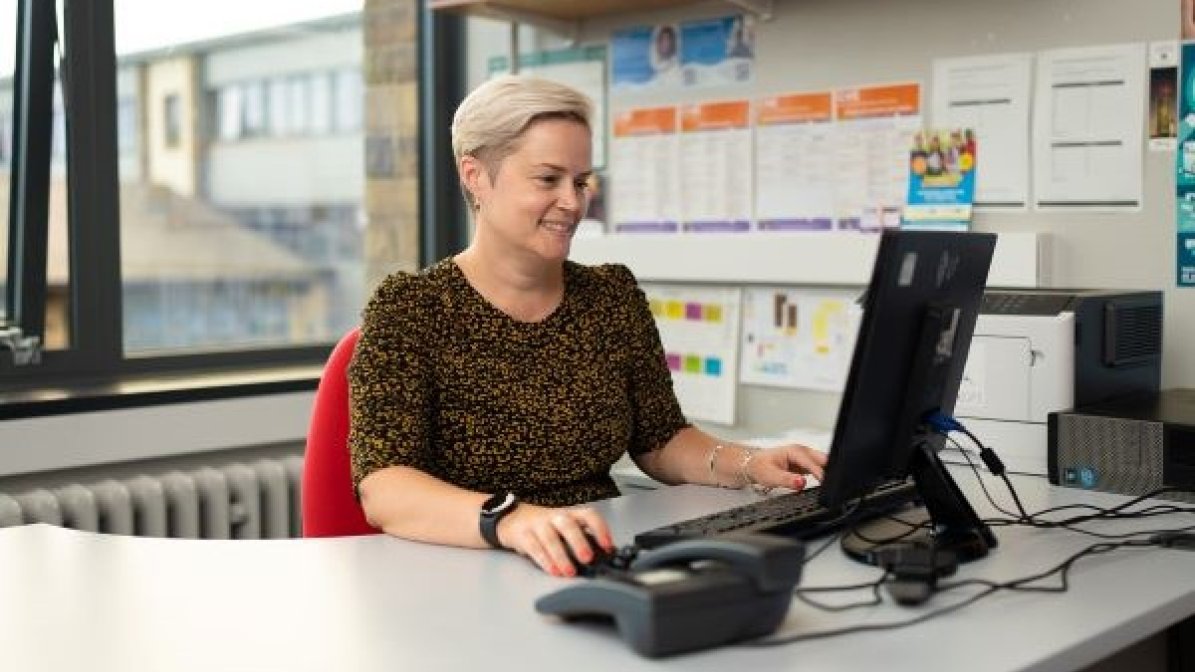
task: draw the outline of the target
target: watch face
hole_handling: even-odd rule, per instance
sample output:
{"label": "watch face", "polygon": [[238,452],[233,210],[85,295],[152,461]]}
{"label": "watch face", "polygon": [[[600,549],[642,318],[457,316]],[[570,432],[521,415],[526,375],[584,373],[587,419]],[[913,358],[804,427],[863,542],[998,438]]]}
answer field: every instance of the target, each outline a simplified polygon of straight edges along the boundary
{"label": "watch face", "polygon": [[485,502],[482,507],[482,512],[487,515],[496,515],[508,509],[516,503],[517,499],[513,493],[506,493],[504,494],[496,494]]}

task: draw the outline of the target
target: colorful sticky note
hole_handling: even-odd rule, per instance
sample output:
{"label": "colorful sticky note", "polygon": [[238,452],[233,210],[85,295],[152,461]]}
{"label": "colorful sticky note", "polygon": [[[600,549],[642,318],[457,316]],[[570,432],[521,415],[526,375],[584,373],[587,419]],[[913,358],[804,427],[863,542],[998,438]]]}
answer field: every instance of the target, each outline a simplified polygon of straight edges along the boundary
{"label": "colorful sticky note", "polygon": [[670,371],[680,371],[682,360],[680,354],[668,353],[665,356],[668,367]]}
{"label": "colorful sticky note", "polygon": [[697,303],[688,303],[685,307],[685,316],[687,320],[701,321],[703,314],[702,305]]}
{"label": "colorful sticky note", "polygon": [[705,360],[705,373],[710,376],[719,377],[722,372],[722,362],[720,358],[714,357],[707,357]]}
{"label": "colorful sticky note", "polygon": [[710,304],[705,306],[705,320],[709,322],[718,323],[722,322],[723,318],[723,306],[716,304]]}
{"label": "colorful sticky note", "polygon": [[666,306],[667,317],[671,319],[675,319],[679,320],[684,318],[685,307],[683,302],[677,301],[669,301]]}
{"label": "colorful sticky note", "polygon": [[650,311],[654,317],[662,317],[665,312],[665,307],[663,302],[657,299],[650,299],[649,304]]}
{"label": "colorful sticky note", "polygon": [[702,358],[697,355],[686,355],[684,358],[684,371],[687,373],[700,374],[702,370]]}

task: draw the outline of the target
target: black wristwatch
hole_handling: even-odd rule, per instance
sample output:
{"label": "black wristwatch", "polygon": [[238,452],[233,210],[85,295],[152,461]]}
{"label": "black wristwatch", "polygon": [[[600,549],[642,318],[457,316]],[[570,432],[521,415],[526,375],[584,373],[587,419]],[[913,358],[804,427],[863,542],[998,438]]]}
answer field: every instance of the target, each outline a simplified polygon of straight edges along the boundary
{"label": "black wristwatch", "polygon": [[484,540],[495,549],[503,549],[504,547],[499,540],[497,533],[497,527],[502,518],[514,510],[519,503],[517,497],[511,492],[494,495],[483,503],[480,512],[480,533]]}

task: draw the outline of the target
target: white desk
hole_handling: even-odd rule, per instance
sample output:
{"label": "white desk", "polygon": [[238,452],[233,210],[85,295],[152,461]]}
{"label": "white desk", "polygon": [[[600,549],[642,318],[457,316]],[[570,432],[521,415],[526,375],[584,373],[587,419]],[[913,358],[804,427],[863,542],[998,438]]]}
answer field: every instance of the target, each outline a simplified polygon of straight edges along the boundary
{"label": "white desk", "polygon": [[[769,649],[730,647],[657,661],[639,658],[609,629],[559,624],[534,612],[533,599],[567,583],[544,574],[513,554],[436,547],[380,536],[322,540],[250,541],[189,541],[104,536],[39,525],[0,530],[0,669],[33,672],[44,670],[351,670],[357,672],[419,669],[502,670],[786,670],[1065,670],[1090,664],[1195,613],[1195,553],[1176,551],[1123,551],[1081,561],[1072,574],[1072,591],[1063,595],[997,594],[952,615],[904,630],[860,634]],[[599,504],[623,543],[640,530],[751,498],[746,493],[689,486],[639,493]],[[1072,533],[1000,528],[1001,546],[989,558],[962,568],[959,577],[1016,578],[1053,565],[1090,541]],[[781,632],[796,632],[851,623],[902,620],[920,612],[890,605],[839,615],[824,614],[795,600]],[[876,571],[845,561],[835,547],[809,564],[803,585],[826,585],[868,580]],[[1050,488],[1040,479],[1019,479],[1027,507],[1084,501],[1107,505],[1121,498]],[[942,607],[954,599],[940,594],[924,608]],[[973,477],[956,471],[956,476],[969,492]],[[981,496],[971,495],[977,507],[987,510]]]}

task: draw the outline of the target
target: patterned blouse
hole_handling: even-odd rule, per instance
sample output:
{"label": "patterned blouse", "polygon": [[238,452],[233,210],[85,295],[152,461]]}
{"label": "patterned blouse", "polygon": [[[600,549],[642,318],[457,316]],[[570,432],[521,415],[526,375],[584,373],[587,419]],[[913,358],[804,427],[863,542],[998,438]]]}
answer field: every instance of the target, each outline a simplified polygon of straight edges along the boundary
{"label": "patterned blouse", "polygon": [[564,298],[555,311],[539,323],[518,322],[486,301],[469,283],[451,257],[415,274],[397,273],[384,280],[365,309],[361,333],[349,371],[351,416],[350,440],[354,485],[374,470],[395,465],[411,466],[463,488],[486,493],[512,491],[529,502],[549,506],[567,506],[618,495],[608,469],[626,451],[633,455],[660,448],[688,424],[679,407],[648,302],[629,269],[621,265],[585,266],[566,261]]}

